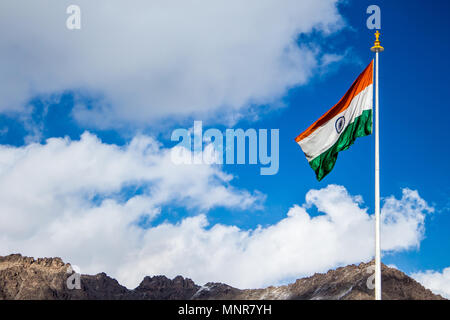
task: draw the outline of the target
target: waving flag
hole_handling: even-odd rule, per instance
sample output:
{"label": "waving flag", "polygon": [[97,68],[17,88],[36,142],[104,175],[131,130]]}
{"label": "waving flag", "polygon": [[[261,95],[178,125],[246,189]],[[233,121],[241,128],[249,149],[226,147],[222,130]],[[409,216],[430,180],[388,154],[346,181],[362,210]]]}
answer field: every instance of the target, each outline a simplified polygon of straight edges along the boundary
{"label": "waving flag", "polygon": [[317,180],[322,180],[333,168],[337,159],[339,152],[348,149],[358,137],[366,136],[372,133],[373,80],[373,60],[355,81],[340,101],[302,133],[295,139],[302,149],[310,165],[316,174]]}

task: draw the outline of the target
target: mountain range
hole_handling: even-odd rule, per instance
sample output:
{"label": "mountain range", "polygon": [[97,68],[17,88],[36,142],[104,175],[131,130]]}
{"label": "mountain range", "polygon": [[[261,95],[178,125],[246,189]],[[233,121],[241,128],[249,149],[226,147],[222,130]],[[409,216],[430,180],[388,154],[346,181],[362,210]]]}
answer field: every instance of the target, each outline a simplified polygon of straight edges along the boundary
{"label": "mountain range", "polygon": [[[9,300],[125,300],[218,300],[226,299],[233,300],[372,300],[375,294],[367,285],[372,270],[373,262],[350,265],[296,280],[293,284],[278,286],[272,286],[260,289],[237,289],[226,284],[210,282],[200,286],[190,279],[180,276],[170,279],[162,275],[144,277],[139,286],[131,290],[123,286],[116,280],[103,273],[79,276],[79,288],[69,289],[68,282],[76,284],[76,279],[70,271],[72,266],[58,258],[40,258],[36,259],[18,254],[13,254],[4,257],[0,256],[0,299]],[[382,265],[382,298],[389,300],[443,300],[444,298],[431,292],[413,279],[399,270]]]}

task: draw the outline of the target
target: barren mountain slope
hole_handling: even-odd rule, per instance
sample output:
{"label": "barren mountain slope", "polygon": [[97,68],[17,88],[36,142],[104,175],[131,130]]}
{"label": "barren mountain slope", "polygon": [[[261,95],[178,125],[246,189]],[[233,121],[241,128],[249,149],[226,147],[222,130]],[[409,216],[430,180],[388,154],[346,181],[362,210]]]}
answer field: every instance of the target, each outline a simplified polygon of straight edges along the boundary
{"label": "barren mountain slope", "polygon": [[[178,276],[171,280],[164,276],[145,277],[137,288],[130,290],[121,285],[115,280],[103,273],[95,275],[81,275],[80,280],[81,288],[70,290],[67,285],[67,279],[71,276],[70,265],[65,263],[59,258],[41,258],[36,260],[32,258],[15,254],[0,258],[0,299],[135,299],[141,300],[190,299],[300,299],[304,300],[329,299],[357,300],[364,299],[373,299],[373,290],[368,289],[367,280],[372,273],[368,269],[373,263],[362,263],[358,266],[352,265],[331,270],[324,274],[316,274],[310,277],[300,279],[290,285],[260,289],[254,289],[240,290],[221,283],[208,283],[203,286],[196,285],[192,280]],[[440,296],[436,295],[402,272],[383,265],[382,283],[383,293],[383,299],[434,300],[444,299]]]}

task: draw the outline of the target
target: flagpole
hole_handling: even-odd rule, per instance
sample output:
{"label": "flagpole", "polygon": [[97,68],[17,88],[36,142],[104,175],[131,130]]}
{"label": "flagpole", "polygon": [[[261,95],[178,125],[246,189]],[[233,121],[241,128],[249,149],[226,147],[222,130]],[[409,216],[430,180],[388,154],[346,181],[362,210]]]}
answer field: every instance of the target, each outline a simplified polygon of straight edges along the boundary
{"label": "flagpole", "polygon": [[379,155],[379,53],[385,50],[380,44],[379,38],[380,34],[378,29],[375,34],[376,40],[374,45],[370,50],[375,53],[376,57],[375,80],[375,300],[382,300],[381,275],[381,250],[380,227],[380,178]]}

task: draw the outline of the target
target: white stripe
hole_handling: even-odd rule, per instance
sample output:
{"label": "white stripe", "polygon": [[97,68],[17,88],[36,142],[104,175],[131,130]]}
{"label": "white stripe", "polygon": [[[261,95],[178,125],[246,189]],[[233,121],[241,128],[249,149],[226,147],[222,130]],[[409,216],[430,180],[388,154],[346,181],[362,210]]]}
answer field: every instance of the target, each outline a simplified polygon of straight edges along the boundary
{"label": "white stripe", "polygon": [[[316,158],[335,144],[339,138],[340,135],[345,129],[351,123],[366,110],[371,110],[373,105],[373,85],[371,84],[353,98],[348,108],[330,120],[307,137],[298,142],[306,156],[308,161],[309,162]],[[341,117],[345,117],[345,124],[343,129],[338,133],[335,126],[337,120]]]}

